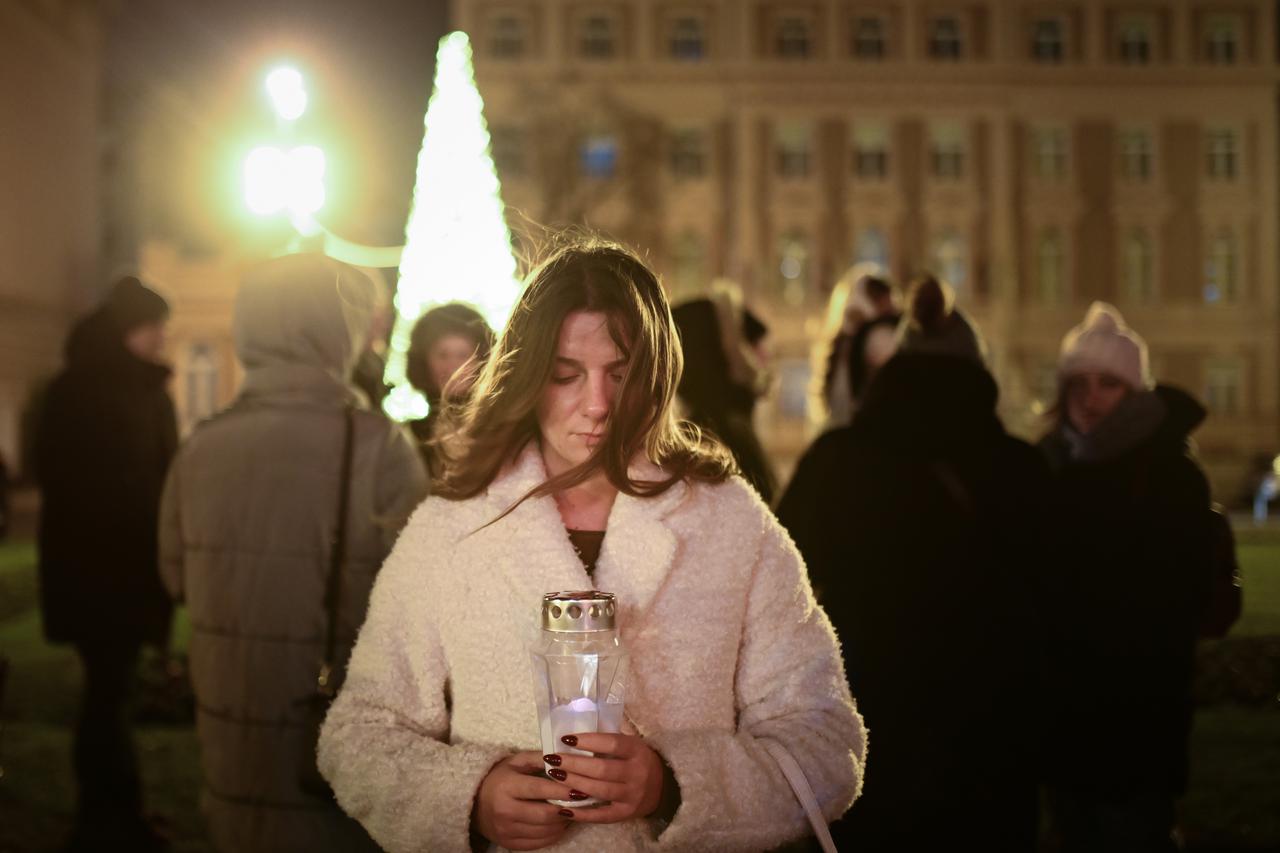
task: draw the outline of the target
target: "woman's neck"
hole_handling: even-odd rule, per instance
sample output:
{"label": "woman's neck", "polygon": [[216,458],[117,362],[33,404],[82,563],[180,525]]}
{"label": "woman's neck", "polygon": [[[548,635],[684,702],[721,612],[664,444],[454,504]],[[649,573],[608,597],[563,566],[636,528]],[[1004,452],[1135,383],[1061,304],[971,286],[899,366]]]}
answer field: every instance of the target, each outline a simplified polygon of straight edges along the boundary
{"label": "woman's neck", "polygon": [[554,497],[563,522],[568,529],[585,530],[604,530],[615,499],[617,495],[617,490],[602,473],[585,482],[556,493]]}

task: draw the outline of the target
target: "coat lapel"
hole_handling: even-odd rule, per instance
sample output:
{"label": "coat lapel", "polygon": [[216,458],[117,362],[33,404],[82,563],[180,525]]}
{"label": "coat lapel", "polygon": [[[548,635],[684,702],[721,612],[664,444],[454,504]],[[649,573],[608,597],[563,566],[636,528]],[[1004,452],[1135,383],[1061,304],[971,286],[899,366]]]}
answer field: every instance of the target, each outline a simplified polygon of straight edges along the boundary
{"label": "coat lapel", "polygon": [[[478,533],[488,544],[485,552],[500,555],[496,567],[507,583],[514,601],[527,604],[530,614],[538,614],[543,594],[550,592],[589,589],[591,583],[569,540],[553,498],[545,496],[526,500],[508,515]],[[512,464],[490,487],[487,498],[489,518],[497,517],[533,488],[545,481],[547,475],[535,442],[529,444]]]}
{"label": "coat lapel", "polygon": [[[665,519],[689,493],[685,483],[679,483],[652,499],[618,494],[611,512],[594,578],[588,577],[571,544],[553,498],[549,496],[526,500],[505,518],[480,532],[502,556],[499,568],[517,601],[528,601],[534,613],[544,593],[595,588],[618,595],[624,632],[634,628],[644,615],[670,569],[676,553],[676,538]],[[532,441],[488,490],[488,509],[494,518],[547,478],[536,443]],[[659,467],[640,460],[628,472],[634,480],[657,481],[667,476]]]}
{"label": "coat lapel", "polygon": [[[643,619],[655,595],[666,578],[676,554],[677,541],[665,518],[686,498],[688,488],[683,482],[679,482],[656,497],[635,497],[619,493],[611,512],[595,574],[596,588],[617,594],[622,615],[621,622],[624,632],[633,631]],[[648,462],[641,461],[633,465],[629,473],[634,481],[659,481],[667,476],[662,470]]]}

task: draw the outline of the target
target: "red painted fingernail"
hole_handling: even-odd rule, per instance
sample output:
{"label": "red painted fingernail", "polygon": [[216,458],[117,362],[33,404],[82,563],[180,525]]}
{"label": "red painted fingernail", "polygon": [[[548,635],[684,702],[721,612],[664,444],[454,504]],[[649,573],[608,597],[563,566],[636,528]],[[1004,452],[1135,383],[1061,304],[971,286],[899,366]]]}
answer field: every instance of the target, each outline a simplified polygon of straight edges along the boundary
{"label": "red painted fingernail", "polygon": [[559,767],[562,762],[561,756],[555,754],[543,755],[544,762],[554,767]]}
{"label": "red painted fingernail", "polygon": [[574,735],[564,735],[561,739],[564,744],[571,747],[577,746],[578,742],[578,738]]}
{"label": "red painted fingernail", "polygon": [[572,800],[583,800],[587,799],[589,795],[586,794],[575,789],[571,789],[568,797]]}
{"label": "red painted fingernail", "polygon": [[569,809],[561,809],[558,813],[561,817],[570,818],[574,817],[574,812]]}
{"label": "red painted fingernail", "polygon": [[567,772],[560,769],[552,769],[548,771],[548,775],[555,780],[563,782],[567,780]]}

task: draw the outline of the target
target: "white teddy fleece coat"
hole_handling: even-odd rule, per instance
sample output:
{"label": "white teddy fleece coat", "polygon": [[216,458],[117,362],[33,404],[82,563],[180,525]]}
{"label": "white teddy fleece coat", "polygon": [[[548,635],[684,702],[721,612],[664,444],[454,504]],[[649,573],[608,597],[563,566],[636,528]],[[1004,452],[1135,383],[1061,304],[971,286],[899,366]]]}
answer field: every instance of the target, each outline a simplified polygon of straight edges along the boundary
{"label": "white teddy fleece coat", "polygon": [[[553,851],[716,851],[769,849],[809,832],[803,811],[763,741],[770,739],[786,747],[802,766],[828,820],[847,810],[861,784],[866,735],[846,685],[838,644],[827,617],[814,600],[801,559],[790,539],[755,493],[737,477],[720,485],[681,483],[655,498],[616,497],[593,580],[574,553],[552,497],[529,499],[496,523],[484,527],[547,476],[533,444],[479,497],[458,503],[431,497],[413,515],[378,576],[344,687],[322,728],[318,762],[344,807],[386,851],[468,851],[471,809],[478,786],[494,764],[515,751],[541,749],[527,645],[537,635],[541,596],[546,592],[594,587],[618,594],[620,635],[631,656],[626,716],[670,766],[679,785],[681,804],[669,827],[649,818],[608,825],[572,825]],[[638,464],[632,477],[659,479],[659,469]]]}

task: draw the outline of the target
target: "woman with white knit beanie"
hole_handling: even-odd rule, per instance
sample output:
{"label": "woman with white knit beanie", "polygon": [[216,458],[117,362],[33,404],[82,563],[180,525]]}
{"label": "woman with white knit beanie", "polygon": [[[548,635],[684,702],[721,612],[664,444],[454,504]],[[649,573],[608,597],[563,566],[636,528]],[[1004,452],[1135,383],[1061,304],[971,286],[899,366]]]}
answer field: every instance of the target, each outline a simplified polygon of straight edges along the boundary
{"label": "woman with white knit beanie", "polygon": [[1192,655],[1211,568],[1208,482],[1189,452],[1188,435],[1204,418],[1205,410],[1185,392],[1152,381],[1146,344],[1113,306],[1095,301],[1083,321],[1063,338],[1059,362],[1059,391],[1051,428],[1040,444],[1055,473],[1054,514],[1057,532],[1044,551],[1055,558],[1048,599],[1053,602],[1048,678],[1050,718],[1046,772],[1054,827],[1066,851],[1175,851],[1175,802],[1186,786],[1191,703]]}

